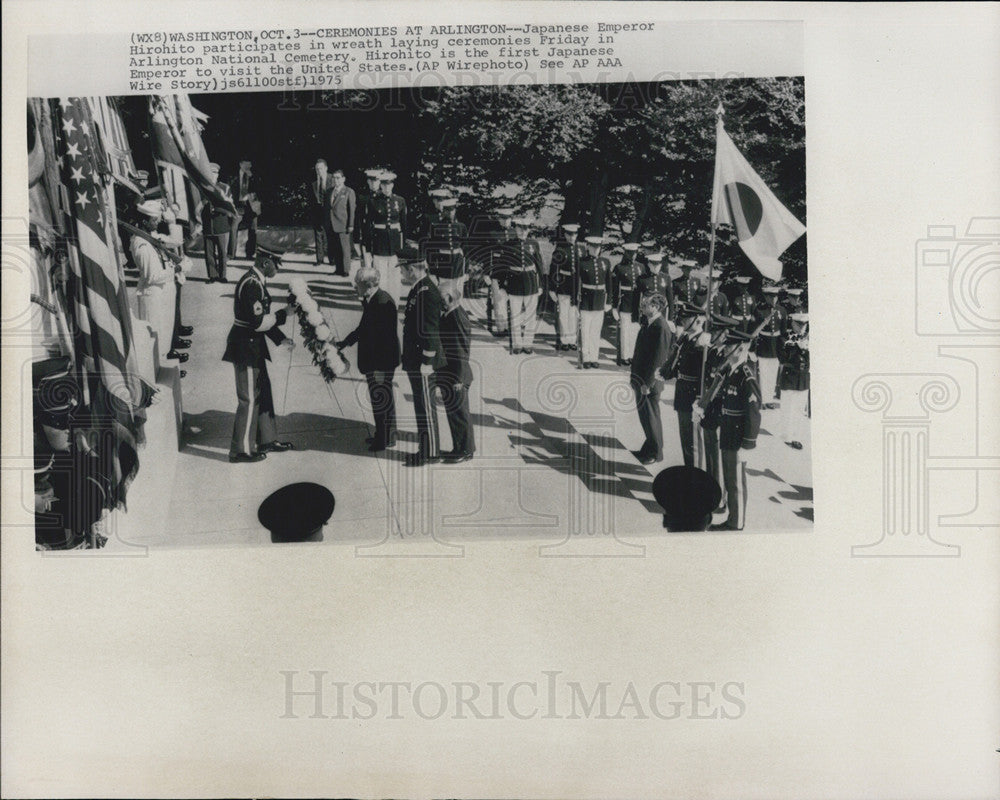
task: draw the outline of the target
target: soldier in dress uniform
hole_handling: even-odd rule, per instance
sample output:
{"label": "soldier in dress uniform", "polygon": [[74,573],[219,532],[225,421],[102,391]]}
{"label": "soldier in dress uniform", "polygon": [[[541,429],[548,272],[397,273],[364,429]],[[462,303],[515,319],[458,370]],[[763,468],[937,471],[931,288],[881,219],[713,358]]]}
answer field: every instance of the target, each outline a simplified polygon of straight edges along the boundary
{"label": "soldier in dress uniform", "polygon": [[637,323],[641,324],[643,320],[642,316],[638,313],[640,298],[648,294],[653,293],[663,295],[667,302],[667,316],[669,320],[673,315],[672,310],[674,306],[673,285],[668,274],[662,271],[664,254],[656,252],[644,255],[647,269],[645,275],[639,277],[639,294],[633,298],[633,320]]}
{"label": "soldier in dress uniform", "polygon": [[439,217],[431,223],[425,249],[429,273],[437,278],[439,291],[443,294],[454,289],[462,296],[466,274],[464,249],[468,236],[468,230],[465,225],[456,220],[457,199],[453,197],[441,198]]}
{"label": "soldier in dress uniform", "polygon": [[[641,268],[636,258],[639,245],[635,243],[623,243],[624,255],[612,271],[611,286],[611,297],[612,315],[618,323],[617,352],[617,362],[618,366],[631,364],[640,325],[633,315],[638,299],[637,295],[641,290],[640,286]],[[669,316],[669,306],[665,315]]]}
{"label": "soldier in dress uniform", "polygon": [[673,405],[678,417],[678,426],[684,465],[695,466],[695,434],[692,414],[693,406],[701,390],[701,377],[703,361],[706,357],[705,349],[710,345],[710,336],[704,332],[704,309],[684,303],[677,305],[676,336],[671,357],[664,368],[664,376],[669,379],[676,378]]}
{"label": "soldier in dress uniform", "polygon": [[576,290],[580,320],[580,338],[581,362],[583,368],[598,368],[598,363],[602,328],[605,312],[610,309],[610,294],[609,289],[611,270],[609,261],[600,253],[605,239],[600,236],[587,236],[586,241],[588,255],[580,262],[577,274]]}
{"label": "soldier in dress uniform", "polygon": [[398,256],[404,244],[407,221],[407,207],[403,198],[392,193],[396,177],[395,173],[387,171],[380,175],[380,192],[373,198],[370,208],[370,219],[373,265],[380,273],[382,286],[398,306],[401,293],[401,279],[398,263]]}
{"label": "soldier in dress uniform", "polygon": [[778,384],[781,394],[782,435],[786,444],[795,449],[802,449],[803,432],[809,412],[809,393],[810,387],[809,358],[808,315],[805,311],[796,311],[789,315],[790,325],[781,350],[779,378]]}
{"label": "soldier in dress uniform", "polygon": [[[711,287],[712,297],[710,312],[719,316],[727,316],[731,314],[729,298],[723,290],[722,292],[724,272],[718,267],[713,267],[711,271],[712,283]],[[705,298],[707,298],[708,288],[707,277],[704,283]],[[704,298],[699,304],[704,304]]]}
{"label": "soldier in dress uniform", "polygon": [[640,249],[636,257],[637,262],[642,268],[644,273],[648,273],[648,255],[660,252],[656,240],[652,238],[647,238],[640,242]]}
{"label": "soldier in dress uniform", "polygon": [[756,351],[761,377],[761,387],[765,410],[778,408],[778,373],[781,351],[788,325],[787,312],[778,302],[780,287],[770,282],[762,287],[763,299],[756,309],[756,326],[761,328],[756,345]]}
{"label": "soldier in dress uniform", "polygon": [[681,259],[677,258],[670,266],[670,275],[672,282],[672,286],[675,303],[684,302],[690,303],[694,301],[690,288],[692,270],[696,267],[696,262],[690,259]]}
{"label": "soldier in dress uniform", "polygon": [[277,439],[273,399],[266,361],[271,360],[265,338],[270,338],[275,344],[292,346],[292,341],[279,328],[286,321],[287,309],[271,310],[272,300],[267,288],[267,280],[276,274],[281,258],[281,251],[258,245],[254,264],[237,283],[234,296],[234,322],[228,336],[223,360],[234,365],[238,403],[229,456],[230,462],[252,462],[264,459],[267,453],[292,449],[292,443]]}
{"label": "soldier in dress uniform", "polygon": [[498,230],[495,236],[495,240],[491,249],[487,269],[490,280],[490,290],[487,311],[487,323],[494,336],[501,337],[508,335],[510,324],[510,313],[509,300],[506,289],[506,262],[509,256],[508,244],[517,238],[512,226],[514,211],[509,208],[500,208],[496,212]]}
{"label": "soldier in dress uniform", "polygon": [[803,288],[791,285],[786,287],[784,302],[786,310],[789,314],[803,310]]}
{"label": "soldier in dress uniform", "polygon": [[540,292],[540,277],[544,266],[538,241],[528,236],[532,223],[526,218],[520,217],[513,220],[517,238],[507,244],[507,255],[504,266],[506,273],[506,290],[510,306],[511,352],[531,354],[537,325],[537,305]]}
{"label": "soldier in dress uniform", "polygon": [[557,351],[577,350],[576,338],[578,325],[575,288],[576,275],[580,261],[586,257],[586,247],[578,241],[579,225],[574,223],[562,224],[564,240],[555,246],[550,265],[550,290],[557,306]]}
{"label": "soldier in dress uniform", "polygon": [[755,326],[756,308],[757,304],[749,288],[751,280],[750,276],[740,274],[735,277],[735,288],[730,304],[730,311],[731,315],[740,317],[743,321],[740,330],[747,334]]}
{"label": "soldier in dress uniform", "polygon": [[444,187],[436,187],[428,191],[428,196],[434,209],[425,214],[421,228],[420,238],[423,239],[432,237],[434,224],[445,221],[445,216],[443,206],[444,201],[453,197],[452,191]]}
{"label": "soldier in dress uniform", "polygon": [[435,383],[434,372],[444,367],[446,360],[440,339],[440,328],[443,305],[442,297],[436,285],[427,274],[425,262],[418,255],[406,264],[407,277],[414,281],[406,301],[403,329],[402,366],[407,373],[413,393],[418,435],[418,451],[407,458],[408,466],[419,466],[440,461],[440,443],[435,399],[434,395]]}
{"label": "soldier in dress uniform", "polygon": [[382,170],[370,168],[365,170],[367,189],[358,192],[357,201],[356,226],[358,234],[357,239],[360,247],[363,264],[368,267],[372,266],[372,239],[371,216],[372,206],[375,196],[379,193]]}

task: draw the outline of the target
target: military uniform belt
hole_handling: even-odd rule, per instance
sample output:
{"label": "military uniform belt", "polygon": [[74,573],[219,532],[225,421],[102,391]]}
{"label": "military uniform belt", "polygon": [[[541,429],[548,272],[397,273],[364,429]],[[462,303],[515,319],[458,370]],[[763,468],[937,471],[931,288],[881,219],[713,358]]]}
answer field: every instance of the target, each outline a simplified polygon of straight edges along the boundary
{"label": "military uniform belt", "polygon": [[740,417],[744,415],[744,411],[740,410],[734,410],[723,408],[721,413],[726,416]]}
{"label": "military uniform belt", "polygon": [[683,380],[695,382],[699,381],[701,379],[698,377],[692,376],[680,373],[678,375],[678,379]]}
{"label": "military uniform belt", "polygon": [[606,287],[603,285],[591,284],[581,283],[582,288],[590,290],[604,290]]}
{"label": "military uniform belt", "polygon": [[509,267],[510,271],[521,272],[532,272],[536,271],[534,267]]}
{"label": "military uniform belt", "polygon": [[440,253],[457,254],[461,254],[464,252],[462,248],[435,248],[436,251]]}
{"label": "military uniform belt", "polygon": [[767,331],[763,331],[759,334],[762,336],[766,336],[772,338],[779,337],[782,333],[779,331],[771,332]]}
{"label": "military uniform belt", "polygon": [[568,276],[572,276],[574,275],[574,271],[558,270],[558,274]]}
{"label": "military uniform belt", "polygon": [[385,230],[386,229],[392,229],[397,230],[401,227],[399,223],[382,224],[378,223],[372,223],[372,227],[375,229]]}

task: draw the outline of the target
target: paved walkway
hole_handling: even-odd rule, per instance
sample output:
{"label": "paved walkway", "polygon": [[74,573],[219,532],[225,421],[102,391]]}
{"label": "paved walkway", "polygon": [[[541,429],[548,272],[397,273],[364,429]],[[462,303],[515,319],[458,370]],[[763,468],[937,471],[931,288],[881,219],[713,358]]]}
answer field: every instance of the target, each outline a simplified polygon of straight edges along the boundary
{"label": "paved walkway", "polygon": [[[578,370],[575,353],[556,353],[552,324],[540,322],[533,355],[510,356],[504,342],[487,333],[481,308],[473,307],[473,382],[471,399],[478,453],[472,462],[412,469],[402,465],[405,454],[416,451],[412,396],[404,373],[396,372],[396,396],[401,440],[395,451],[372,455],[363,441],[373,432],[365,382],[356,370],[325,385],[296,331],[296,349],[272,348],[271,374],[280,435],[297,447],[254,464],[229,464],[227,455],[236,404],[232,367],[220,360],[231,321],[233,286],[249,261],[237,260],[229,267],[229,284],[205,284],[203,263],[198,261],[184,292],[184,321],[196,328],[183,382],[184,448],[178,453],[167,402],[153,410],[140,472],[108,546],[112,548],[222,546],[270,543],[270,534],[257,522],[257,507],[268,494],[287,483],[310,481],[326,485],[336,496],[336,509],[321,538],[324,543],[354,546],[358,555],[389,556],[461,555],[463,546],[478,539],[527,538],[538,541],[543,553],[555,556],[642,555],[642,537],[666,535],[651,490],[652,477],[661,468],[681,461],[670,382],[664,392],[665,460],[645,468],[628,453],[643,441],[625,369],[614,366],[614,342],[603,341],[600,370]],[[747,530],[737,536],[778,529],[810,529],[813,505],[809,442],[801,452],[790,449],[775,436],[777,412],[765,410],[759,443],[749,462]],[[304,277],[339,339],[356,326],[361,311],[351,283],[314,264],[309,254],[289,254],[270,288],[280,303],[291,275]],[[442,449],[452,446],[442,412]],[[356,348],[345,351],[353,365]]]}

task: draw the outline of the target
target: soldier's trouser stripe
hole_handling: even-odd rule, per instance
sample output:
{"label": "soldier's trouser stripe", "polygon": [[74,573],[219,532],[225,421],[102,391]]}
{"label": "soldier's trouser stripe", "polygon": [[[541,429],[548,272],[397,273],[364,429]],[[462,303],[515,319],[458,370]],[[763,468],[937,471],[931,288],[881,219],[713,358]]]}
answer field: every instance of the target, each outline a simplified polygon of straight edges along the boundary
{"label": "soldier's trouser stripe", "polygon": [[761,383],[761,389],[764,403],[771,402],[776,395],[776,389],[779,361],[777,358],[759,357],[758,362],[760,367]]}
{"label": "soldier's trouser stripe", "polygon": [[603,310],[596,311],[580,311],[581,329],[581,346],[583,361],[588,362],[596,362],[599,358],[600,338],[604,314]]}
{"label": "soldier's trouser stripe", "polygon": [[618,325],[619,329],[618,344],[618,357],[622,360],[627,360],[633,357],[637,335],[639,328],[639,324],[633,321],[630,315],[620,311],[620,316]]}
{"label": "soldier's trouser stripe", "polygon": [[231,454],[244,453],[248,454],[252,452],[251,443],[255,443],[256,433],[257,402],[259,389],[256,378],[256,370],[250,366],[238,364],[234,364],[234,368],[238,405],[235,420],[230,450]]}
{"label": "soldier's trouser stripe", "polygon": [[570,344],[574,343],[576,333],[577,321],[577,308],[572,304],[570,295],[557,295],[558,307],[558,344]]}

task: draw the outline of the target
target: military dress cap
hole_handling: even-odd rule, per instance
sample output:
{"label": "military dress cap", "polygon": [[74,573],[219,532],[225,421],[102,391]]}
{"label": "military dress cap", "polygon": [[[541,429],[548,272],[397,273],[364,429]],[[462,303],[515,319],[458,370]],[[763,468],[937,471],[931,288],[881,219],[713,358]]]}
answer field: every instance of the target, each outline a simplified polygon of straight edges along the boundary
{"label": "military dress cap", "polygon": [[751,279],[748,275],[741,274],[735,276],[735,281],[741,284],[746,284],[750,283]]}
{"label": "military dress cap", "polygon": [[571,223],[567,224],[564,224],[561,226],[564,231],[568,233],[578,233],[580,226],[579,224]]}
{"label": "military dress cap", "polygon": [[630,252],[635,252],[639,250],[640,244],[636,242],[625,242],[622,246],[625,251]]}
{"label": "military dress cap", "polygon": [[282,258],[285,251],[276,247],[269,245],[264,245],[258,244],[257,249],[258,253],[271,258],[276,261],[281,261]]}
{"label": "military dress cap", "polygon": [[726,329],[733,329],[738,327],[742,318],[736,316],[736,314],[729,316],[712,312],[710,315],[710,322],[713,327],[718,327]]}
{"label": "military dress cap", "polygon": [[785,289],[786,293],[794,297],[799,297],[803,292],[803,288],[794,286],[790,286]]}
{"label": "military dress cap", "polygon": [[776,295],[780,293],[781,289],[778,285],[772,284],[762,286],[762,292],[766,294],[772,294]]}
{"label": "military dress cap", "polygon": [[398,259],[401,264],[406,265],[418,264],[423,261],[419,247],[412,246],[407,244],[398,252]]}
{"label": "military dress cap", "polygon": [[729,344],[740,344],[752,341],[756,338],[757,335],[755,331],[751,331],[747,332],[742,330],[738,327],[726,329],[727,336],[726,343]]}
{"label": "military dress cap", "polygon": [[428,194],[430,197],[442,199],[452,197],[452,191],[446,188],[441,187],[429,190]]}
{"label": "military dress cap", "polygon": [[705,471],[692,466],[677,465],[663,470],[654,479],[652,489],[654,497],[663,510],[663,524],[669,531],[703,531],[707,529],[712,519],[712,512],[718,505],[722,496],[722,491],[716,480]]}
{"label": "military dress cap", "polygon": [[283,486],[265,499],[258,509],[258,518],[261,524],[271,532],[272,542],[290,542],[316,540],[321,540],[322,527],[329,521],[335,506],[335,499],[332,493],[325,487],[315,483],[303,482]]}
{"label": "military dress cap", "polygon": [[641,242],[641,247],[649,249],[657,246],[655,239],[646,239]]}
{"label": "military dress cap", "polygon": [[145,216],[155,219],[160,219],[163,215],[163,204],[158,200],[146,200],[136,205],[137,211]]}
{"label": "military dress cap", "polygon": [[603,237],[599,236],[588,236],[584,239],[588,245],[597,246],[603,245],[604,241]]}
{"label": "military dress cap", "polygon": [[454,197],[445,197],[441,202],[442,208],[452,208],[456,207],[458,203],[458,199]]}
{"label": "military dress cap", "polygon": [[396,180],[397,176],[394,172],[388,171],[384,171],[380,173],[379,179],[381,183],[392,183]]}
{"label": "military dress cap", "polygon": [[375,168],[369,168],[364,171],[365,176],[370,180],[378,180],[381,178],[383,170]]}
{"label": "military dress cap", "polygon": [[657,252],[647,254],[646,258],[648,262],[658,263],[662,262],[664,257],[663,253]]}

